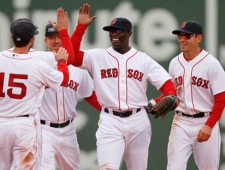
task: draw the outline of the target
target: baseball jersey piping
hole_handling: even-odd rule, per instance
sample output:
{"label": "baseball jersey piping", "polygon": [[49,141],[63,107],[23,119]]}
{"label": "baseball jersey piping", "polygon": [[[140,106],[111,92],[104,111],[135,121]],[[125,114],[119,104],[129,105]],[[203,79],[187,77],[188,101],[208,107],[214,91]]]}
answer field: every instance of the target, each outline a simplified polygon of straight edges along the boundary
{"label": "baseball jersey piping", "polygon": [[[32,58],[33,57],[23,58],[16,58],[8,56],[4,54],[2,54],[3,56],[10,59],[21,60],[28,60]],[[17,56],[19,55],[17,54],[16,54]]]}
{"label": "baseball jersey piping", "polygon": [[[120,80],[120,76],[118,76],[118,100],[119,104],[118,102],[119,106],[119,111],[120,109],[120,82],[119,84]],[[112,55],[112,54],[107,51],[107,53],[111,56],[117,61],[118,65],[118,75],[120,75],[120,71],[119,62],[117,58]]]}
{"label": "baseball jersey piping", "polygon": [[[185,72],[185,68],[181,62],[180,59],[181,56],[178,56],[178,61],[183,68],[184,72],[183,75],[183,79],[182,77],[183,81],[182,85],[183,87],[182,88],[184,89],[184,83],[185,85],[184,80],[185,82],[184,78]],[[186,92],[187,91],[184,91],[184,97]],[[187,109],[186,103],[185,101],[185,106]]]}
{"label": "baseball jersey piping", "polygon": [[[206,54],[206,56],[204,56],[201,60],[194,64],[191,70],[191,77],[192,79],[192,75],[194,67],[207,57],[209,54]],[[198,110],[197,112],[194,105],[194,102],[193,99],[194,101],[193,97],[192,93],[193,95],[192,88],[193,86],[192,85],[191,83],[191,97],[193,108],[197,114]]]}
{"label": "baseball jersey piping", "polygon": [[58,105],[58,97],[57,92],[55,92],[56,100],[56,109],[58,120],[59,122],[59,118]]}
{"label": "baseball jersey piping", "polygon": [[65,96],[64,98],[65,94],[64,91],[64,87],[62,87],[62,93],[63,97],[62,95],[63,99],[63,108],[64,120],[66,120],[65,106]]}
{"label": "baseball jersey piping", "polygon": [[130,110],[130,108],[128,104],[128,87],[129,89],[128,82],[128,77],[127,73],[128,75],[127,68],[128,64],[128,60],[135,56],[137,54],[138,50],[136,52],[126,60],[126,88],[127,86],[126,91],[126,104]]}
{"label": "baseball jersey piping", "polygon": [[[65,102],[64,91],[64,87],[61,87],[62,91],[62,96],[63,102],[62,106],[63,104],[63,114],[64,120],[66,120],[65,107]],[[58,108],[59,110],[58,101],[58,91],[55,92],[56,98],[56,108],[58,120],[60,122],[59,112]]]}

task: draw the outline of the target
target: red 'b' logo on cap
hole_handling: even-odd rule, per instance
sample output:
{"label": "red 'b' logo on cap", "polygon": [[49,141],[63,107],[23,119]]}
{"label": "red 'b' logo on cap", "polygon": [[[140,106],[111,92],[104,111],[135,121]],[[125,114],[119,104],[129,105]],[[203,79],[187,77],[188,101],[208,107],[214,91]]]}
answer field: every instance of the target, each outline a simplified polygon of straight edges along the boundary
{"label": "red 'b' logo on cap", "polygon": [[117,19],[118,18],[116,18],[112,20],[111,24],[114,25],[116,23]]}
{"label": "red 'b' logo on cap", "polygon": [[184,28],[186,26],[186,22],[183,22],[181,26],[181,28]]}

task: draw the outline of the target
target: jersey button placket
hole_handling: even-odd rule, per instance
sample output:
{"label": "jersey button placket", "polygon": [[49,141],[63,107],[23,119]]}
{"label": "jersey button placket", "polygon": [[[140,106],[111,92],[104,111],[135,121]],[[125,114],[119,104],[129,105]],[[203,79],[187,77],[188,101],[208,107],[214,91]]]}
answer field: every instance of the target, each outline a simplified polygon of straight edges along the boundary
{"label": "jersey button placket", "polygon": [[126,62],[123,58],[120,65],[120,86],[121,84],[120,88],[120,92],[121,96],[120,94],[121,103],[121,107],[124,108],[126,107],[126,73],[127,75],[126,70]]}

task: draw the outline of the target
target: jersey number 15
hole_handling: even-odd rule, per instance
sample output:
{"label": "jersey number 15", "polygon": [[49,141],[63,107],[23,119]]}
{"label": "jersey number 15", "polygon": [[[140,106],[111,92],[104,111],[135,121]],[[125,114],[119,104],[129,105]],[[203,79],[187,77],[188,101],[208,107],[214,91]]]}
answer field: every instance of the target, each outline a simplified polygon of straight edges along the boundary
{"label": "jersey number 15", "polygon": [[[9,88],[7,90],[7,94],[10,98],[17,99],[21,99],[26,96],[27,87],[26,87],[24,83],[15,82],[15,79],[28,79],[28,75],[16,74],[10,74],[9,77],[8,86]],[[5,97],[5,93],[3,91],[4,81],[5,73],[0,73],[0,97]],[[13,88],[16,88],[14,87],[22,89],[20,90],[22,91],[18,94],[14,94],[13,92]]]}

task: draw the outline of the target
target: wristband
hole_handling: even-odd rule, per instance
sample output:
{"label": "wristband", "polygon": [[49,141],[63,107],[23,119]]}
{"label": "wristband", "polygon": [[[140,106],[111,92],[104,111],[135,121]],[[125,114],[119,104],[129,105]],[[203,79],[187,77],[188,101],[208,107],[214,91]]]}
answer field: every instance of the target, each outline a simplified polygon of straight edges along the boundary
{"label": "wristband", "polygon": [[64,59],[60,59],[56,62],[66,62],[66,60]]}
{"label": "wristband", "polygon": [[152,98],[149,102],[153,105],[151,106],[155,106],[156,104],[155,100],[153,99]]}

